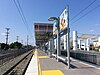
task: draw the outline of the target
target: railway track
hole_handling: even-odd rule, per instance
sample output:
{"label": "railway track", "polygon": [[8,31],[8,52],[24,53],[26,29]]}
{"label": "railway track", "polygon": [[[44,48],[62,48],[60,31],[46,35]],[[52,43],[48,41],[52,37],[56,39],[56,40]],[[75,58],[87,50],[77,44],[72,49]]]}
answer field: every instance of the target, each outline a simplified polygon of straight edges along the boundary
{"label": "railway track", "polygon": [[27,54],[17,62],[11,67],[2,74],[3,75],[24,75],[25,72],[32,57],[32,51]]}
{"label": "railway track", "polygon": [[0,67],[6,63],[8,61],[12,59],[25,53],[29,51],[25,49],[13,49],[15,50],[2,51],[0,49]]}

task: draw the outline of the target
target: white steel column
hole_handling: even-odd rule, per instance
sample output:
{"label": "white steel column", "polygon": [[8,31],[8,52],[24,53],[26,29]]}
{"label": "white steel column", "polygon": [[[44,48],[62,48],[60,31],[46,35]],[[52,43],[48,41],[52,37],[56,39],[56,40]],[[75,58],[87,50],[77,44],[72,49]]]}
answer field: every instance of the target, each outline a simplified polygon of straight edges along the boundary
{"label": "white steel column", "polygon": [[54,49],[57,49],[57,39],[54,39]]}
{"label": "white steel column", "polygon": [[87,39],[86,45],[87,49],[88,52],[90,49],[90,39]]}
{"label": "white steel column", "polygon": [[67,41],[66,36],[67,35],[64,35],[64,50],[66,50],[67,43],[66,39]]}
{"label": "white steel column", "polygon": [[81,50],[81,40],[79,38],[78,42],[79,46],[79,50]]}
{"label": "white steel column", "polygon": [[84,52],[86,49],[86,38],[84,41]]}
{"label": "white steel column", "polygon": [[52,48],[51,51],[52,49],[51,56],[54,52],[54,39],[52,37]]}
{"label": "white steel column", "polygon": [[48,42],[48,50],[50,50],[50,39]]}
{"label": "white steel column", "polygon": [[77,50],[77,31],[73,31],[73,50]]}
{"label": "white steel column", "polygon": [[98,37],[98,39],[99,51],[100,53],[100,37]]}

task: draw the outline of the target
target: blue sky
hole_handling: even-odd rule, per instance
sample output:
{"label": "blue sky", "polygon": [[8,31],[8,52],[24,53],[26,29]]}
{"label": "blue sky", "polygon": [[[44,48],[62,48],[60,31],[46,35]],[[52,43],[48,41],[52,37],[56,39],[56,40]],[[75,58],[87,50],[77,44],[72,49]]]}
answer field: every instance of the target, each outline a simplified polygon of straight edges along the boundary
{"label": "blue sky", "polygon": [[[68,3],[70,8],[69,11],[70,15],[69,13],[69,18],[71,19],[72,18],[84,8],[88,5],[93,1],[95,0],[68,0],[70,1],[66,0],[19,0],[20,3],[25,16],[28,23],[28,26],[32,34],[32,35],[30,34],[27,29],[22,20],[14,3],[13,0],[0,0],[0,42],[5,42],[5,37],[4,32],[5,34],[6,30],[5,28],[10,28],[9,41],[9,43],[16,41],[16,36],[19,36],[19,41],[23,40],[24,45],[26,42],[26,38],[28,34],[29,36],[29,43],[33,45],[34,45],[34,35],[33,38],[32,37],[34,34],[33,24],[36,22],[49,22],[48,19],[50,16],[54,16],[58,17],[61,13],[67,4]],[[86,10],[83,12],[81,14],[71,21],[70,21],[71,35],[73,30],[77,30],[79,34],[80,33],[87,33],[96,34],[100,34],[99,27],[100,29],[100,7],[99,7],[93,11],[91,12],[87,15],[76,22],[74,24],[73,22],[83,15],[85,14],[92,9],[99,5],[100,5],[100,0],[97,0],[95,3]]]}

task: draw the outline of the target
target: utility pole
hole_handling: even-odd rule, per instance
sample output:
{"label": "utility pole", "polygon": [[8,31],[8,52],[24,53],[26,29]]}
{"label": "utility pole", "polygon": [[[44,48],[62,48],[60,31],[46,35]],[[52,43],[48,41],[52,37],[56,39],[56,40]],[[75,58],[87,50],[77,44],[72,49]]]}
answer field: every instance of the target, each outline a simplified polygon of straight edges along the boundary
{"label": "utility pole", "polygon": [[15,36],[17,37],[16,41],[18,42],[19,38],[19,36]]}
{"label": "utility pole", "polygon": [[23,40],[21,40],[22,45],[23,44]]}
{"label": "utility pole", "polygon": [[6,33],[6,43],[5,49],[8,49],[8,45],[7,44],[8,44],[8,40],[9,32],[10,28],[6,28],[7,32]]}
{"label": "utility pole", "polygon": [[27,48],[28,50],[28,45],[29,37],[27,34]]}
{"label": "utility pole", "polygon": [[8,40],[9,32],[10,28],[6,28],[7,32],[6,33],[6,46],[8,44]]}

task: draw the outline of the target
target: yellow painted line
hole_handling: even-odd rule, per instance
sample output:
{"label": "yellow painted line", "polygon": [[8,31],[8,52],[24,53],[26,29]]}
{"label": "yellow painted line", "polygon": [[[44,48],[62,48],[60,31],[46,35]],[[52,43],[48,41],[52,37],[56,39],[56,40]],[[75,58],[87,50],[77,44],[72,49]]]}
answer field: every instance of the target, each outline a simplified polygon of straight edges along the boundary
{"label": "yellow painted line", "polygon": [[42,75],[41,66],[40,65],[40,61],[38,57],[38,65],[39,75]]}
{"label": "yellow painted line", "polygon": [[44,70],[46,71],[42,71],[42,75],[64,75],[63,72],[62,72],[59,70]]}
{"label": "yellow painted line", "polygon": [[38,58],[48,58],[48,56],[38,56]]}
{"label": "yellow painted line", "polygon": [[35,49],[34,56],[36,56],[37,58],[38,54],[37,49]]}
{"label": "yellow painted line", "polygon": [[94,68],[98,70],[100,70],[100,68],[95,67],[95,66],[84,63],[82,62],[78,62],[80,63],[87,66]]}
{"label": "yellow painted line", "polygon": [[34,55],[34,51],[32,51],[32,55]]}

